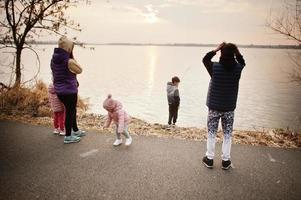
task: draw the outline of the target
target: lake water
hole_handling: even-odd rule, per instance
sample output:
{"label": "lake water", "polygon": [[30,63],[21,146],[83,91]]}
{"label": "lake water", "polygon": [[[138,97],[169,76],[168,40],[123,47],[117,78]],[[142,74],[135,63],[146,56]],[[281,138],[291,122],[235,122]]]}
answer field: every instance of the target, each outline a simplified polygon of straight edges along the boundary
{"label": "lake water", "polygon": [[[190,126],[205,127],[206,123],[208,110],[205,104],[208,86],[210,78],[201,61],[203,56],[213,48],[209,47],[181,47],[135,46],[95,46],[95,50],[77,47],[74,50],[74,55],[85,71],[77,77],[80,83],[79,95],[88,99],[91,105],[90,112],[104,114],[106,113],[102,106],[103,101],[110,92],[115,99],[122,101],[127,112],[132,116],[140,118],[150,122],[167,123],[168,109],[166,94],[166,83],[175,75],[179,76],[181,80],[179,88],[181,99],[181,104],[179,112],[178,125],[183,126]],[[289,56],[301,52],[297,50],[267,49],[242,48],[241,51],[246,61],[246,66],[241,77],[237,108],[235,112],[235,128],[240,129],[283,128],[287,127],[296,128],[300,127],[301,109],[301,87],[290,82],[289,74],[293,69],[293,65]],[[39,77],[47,83],[51,82],[51,73],[49,65],[54,46],[37,46],[41,62],[41,70]],[[33,53],[25,52],[23,56],[26,77],[30,77],[37,68]],[[213,60],[218,61],[219,55],[216,55]],[[2,76],[3,80],[7,78]]]}

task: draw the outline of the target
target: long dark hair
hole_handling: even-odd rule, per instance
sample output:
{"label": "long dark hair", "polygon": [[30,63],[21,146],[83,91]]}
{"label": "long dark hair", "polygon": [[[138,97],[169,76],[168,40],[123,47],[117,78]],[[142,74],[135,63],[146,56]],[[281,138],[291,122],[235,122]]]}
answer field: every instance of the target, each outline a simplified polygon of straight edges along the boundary
{"label": "long dark hair", "polygon": [[236,52],[237,54],[237,46],[235,44],[231,43],[226,43],[221,49],[221,55],[219,63],[223,65],[226,68],[224,69],[230,70],[234,69],[237,63],[235,58]]}
{"label": "long dark hair", "polygon": [[221,57],[234,57],[234,56],[237,51],[237,46],[235,44],[231,43],[226,43],[221,49]]}

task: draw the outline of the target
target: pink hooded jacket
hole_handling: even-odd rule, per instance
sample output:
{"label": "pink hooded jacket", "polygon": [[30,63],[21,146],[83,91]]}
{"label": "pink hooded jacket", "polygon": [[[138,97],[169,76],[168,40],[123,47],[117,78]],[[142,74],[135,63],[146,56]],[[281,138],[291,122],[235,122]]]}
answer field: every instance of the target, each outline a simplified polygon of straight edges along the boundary
{"label": "pink hooded jacket", "polygon": [[105,127],[109,127],[112,121],[118,126],[118,133],[122,133],[124,130],[126,124],[127,126],[130,121],[130,118],[126,112],[122,109],[122,105],[119,101],[113,100],[111,95],[108,95],[108,98],[104,101],[103,106],[108,112],[108,116],[107,120],[105,124]]}
{"label": "pink hooded jacket", "polygon": [[59,100],[55,91],[53,84],[50,84],[48,88],[48,95],[51,108],[53,112],[60,112],[64,111],[64,107],[63,103]]}

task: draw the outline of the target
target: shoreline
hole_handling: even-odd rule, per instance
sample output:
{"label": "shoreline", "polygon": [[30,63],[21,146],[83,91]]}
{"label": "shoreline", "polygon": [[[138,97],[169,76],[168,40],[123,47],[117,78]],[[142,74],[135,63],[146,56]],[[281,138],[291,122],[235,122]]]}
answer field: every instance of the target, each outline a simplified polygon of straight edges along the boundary
{"label": "shoreline", "polygon": [[[79,42],[75,44],[82,47],[87,47],[91,49],[92,50],[94,50],[96,46],[152,46],[173,47],[214,47],[214,48],[220,44],[199,43],[176,43],[178,42],[170,43],[143,43],[123,42],[106,42],[102,43],[92,42]],[[237,44],[237,46],[241,48],[272,49],[285,49],[300,50],[301,46],[300,45],[280,44]],[[57,41],[29,41],[30,44],[37,45],[57,45]]]}
{"label": "shoreline", "polygon": [[[263,129],[261,131],[239,130],[233,130],[233,144],[243,144],[255,146],[263,146],[283,148],[301,148],[301,132],[294,132],[290,130],[278,129]],[[130,134],[137,135],[152,136],[170,138],[185,139],[199,141],[206,141],[207,136],[207,132],[206,128],[186,127],[176,127],[168,129],[167,125],[160,124],[156,123],[152,124],[140,119],[132,117],[132,119],[129,125],[129,130]],[[114,135],[114,125],[107,129],[103,128],[106,118],[104,115],[79,112],[77,120],[79,126],[82,130],[97,132],[103,134],[107,134],[109,133]],[[0,113],[0,120],[7,120],[18,121],[24,123],[52,127],[52,117],[33,117],[30,115],[15,114],[11,115]],[[219,128],[216,141],[221,144],[223,135],[221,130]]]}

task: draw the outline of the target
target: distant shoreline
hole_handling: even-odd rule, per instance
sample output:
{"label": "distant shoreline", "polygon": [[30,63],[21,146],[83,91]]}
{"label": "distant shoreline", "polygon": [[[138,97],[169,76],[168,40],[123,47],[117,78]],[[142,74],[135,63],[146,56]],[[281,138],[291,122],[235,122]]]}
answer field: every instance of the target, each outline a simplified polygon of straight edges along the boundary
{"label": "distant shoreline", "polygon": [[[206,44],[188,43],[77,43],[77,45],[84,46],[162,46],[181,47],[215,47],[219,44]],[[238,44],[237,46],[241,48],[255,48],[274,49],[292,49],[301,50],[301,45],[254,45],[252,44],[248,45]],[[34,42],[36,41],[32,41],[28,43],[30,44],[45,45],[55,45],[58,43],[54,41],[40,41]]]}

